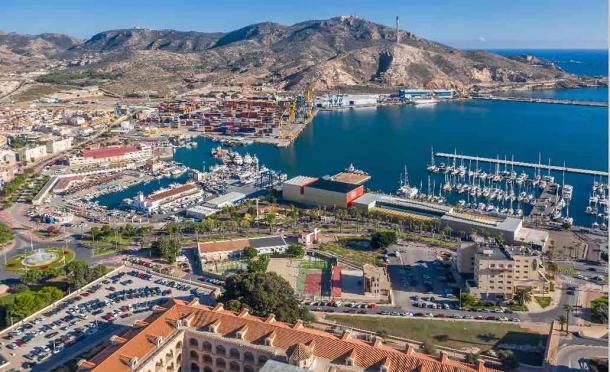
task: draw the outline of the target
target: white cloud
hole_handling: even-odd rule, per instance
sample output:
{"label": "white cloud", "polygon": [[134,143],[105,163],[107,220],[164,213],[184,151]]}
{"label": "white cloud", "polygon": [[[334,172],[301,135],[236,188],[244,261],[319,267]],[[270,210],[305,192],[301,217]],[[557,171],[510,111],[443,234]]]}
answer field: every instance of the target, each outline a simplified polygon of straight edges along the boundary
{"label": "white cloud", "polygon": [[485,37],[481,36],[479,36],[478,39],[480,42],[485,42],[487,41]]}

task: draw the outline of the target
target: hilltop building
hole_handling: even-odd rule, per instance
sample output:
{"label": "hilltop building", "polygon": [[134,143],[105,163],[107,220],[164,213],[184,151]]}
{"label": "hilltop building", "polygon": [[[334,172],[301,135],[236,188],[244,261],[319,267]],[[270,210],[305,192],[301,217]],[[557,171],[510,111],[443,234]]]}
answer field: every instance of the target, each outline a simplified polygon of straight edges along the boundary
{"label": "hilltop building", "polygon": [[220,303],[213,308],[201,305],[195,300],[188,302],[174,299],[161,306],[155,307],[153,315],[138,321],[121,336],[114,336],[109,344],[89,360],[78,361],[78,371],[106,372],[151,371],[190,371],[194,372],[231,371],[249,372],[262,371],[378,371],[382,372],[409,371],[496,372],[496,370],[485,366],[481,360],[476,367],[450,359],[444,351],[438,359],[415,351],[411,345],[403,351],[398,350],[384,344],[380,337],[368,342],[357,338],[348,331],[338,335],[306,327],[299,320],[294,324],[287,324],[276,320],[272,314],[265,318],[255,317],[244,310],[239,313],[225,310]]}

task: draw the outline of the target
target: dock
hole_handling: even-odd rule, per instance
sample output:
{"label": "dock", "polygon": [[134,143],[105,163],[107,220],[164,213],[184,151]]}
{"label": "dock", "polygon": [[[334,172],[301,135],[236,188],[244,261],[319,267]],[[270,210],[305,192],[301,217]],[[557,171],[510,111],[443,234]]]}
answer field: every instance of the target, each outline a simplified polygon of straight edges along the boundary
{"label": "dock", "polygon": [[608,107],[608,102],[603,101],[581,100],[571,100],[565,99],[545,98],[521,97],[504,97],[489,95],[491,96],[475,96],[471,98],[481,100],[506,101],[515,102],[542,103],[552,104],[575,105],[582,106],[603,107]]}
{"label": "dock", "polygon": [[459,159],[476,161],[489,163],[510,165],[520,167],[551,170],[555,171],[581,174],[607,177],[609,172],[605,171],[592,170],[545,164],[533,163],[510,160],[506,160],[495,158],[491,158],[448,153],[436,152],[433,156],[451,159]]}

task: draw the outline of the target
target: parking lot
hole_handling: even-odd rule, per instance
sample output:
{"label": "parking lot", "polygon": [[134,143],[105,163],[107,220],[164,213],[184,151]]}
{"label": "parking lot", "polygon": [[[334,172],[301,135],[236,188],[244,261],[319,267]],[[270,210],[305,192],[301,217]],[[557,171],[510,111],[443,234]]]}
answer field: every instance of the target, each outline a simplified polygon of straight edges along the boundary
{"label": "parking lot", "polygon": [[46,371],[64,363],[130,325],[137,319],[142,319],[150,315],[154,306],[161,304],[173,297],[187,300],[198,298],[201,303],[213,305],[214,299],[209,290],[129,268],[126,268],[105,278],[97,284],[89,287],[83,292],[60,301],[56,306],[10,332],[5,332],[0,335],[0,351],[6,359],[10,360],[12,368],[23,370],[33,370]]}

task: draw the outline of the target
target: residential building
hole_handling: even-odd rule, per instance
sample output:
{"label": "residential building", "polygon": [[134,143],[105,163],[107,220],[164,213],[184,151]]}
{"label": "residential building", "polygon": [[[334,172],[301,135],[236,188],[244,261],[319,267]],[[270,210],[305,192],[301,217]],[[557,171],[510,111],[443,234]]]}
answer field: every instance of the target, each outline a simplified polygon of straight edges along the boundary
{"label": "residential building", "polygon": [[67,137],[67,138],[59,140],[54,140],[48,141],[46,145],[47,149],[47,153],[50,155],[54,155],[68,150],[72,147],[72,137]]}
{"label": "residential building", "polygon": [[547,290],[548,285],[541,257],[540,252],[527,247],[515,246],[504,247],[492,245],[461,248],[458,252],[458,269],[462,273],[475,275],[473,279],[466,282],[470,292],[474,294],[483,301],[494,302],[503,302],[511,300],[517,288],[529,288],[535,293],[541,293]]}
{"label": "residential building", "polygon": [[152,315],[145,319],[137,321],[120,336],[114,336],[110,343],[89,360],[78,361],[78,371],[104,372],[109,371],[118,372],[141,371],[146,372],[187,371],[196,372],[229,371],[244,372],[267,371],[292,371],[305,370],[317,372],[338,371],[379,371],[383,372],[412,371],[497,372],[480,361],[476,366],[452,360],[445,351],[437,358],[416,352],[411,345],[404,350],[398,350],[384,344],[382,339],[377,337],[370,341],[359,339],[347,331],[339,335],[305,327],[299,319],[294,325],[277,321],[272,314],[264,318],[250,315],[246,309],[238,313],[225,310],[221,304],[211,307],[201,305],[195,300],[188,302],[174,299],[161,306],[155,307]]}
{"label": "residential building", "polygon": [[38,145],[40,146],[31,147],[22,149],[17,152],[18,156],[18,160],[23,163],[31,163],[36,162],[43,159],[47,157],[47,149],[46,145]]}

